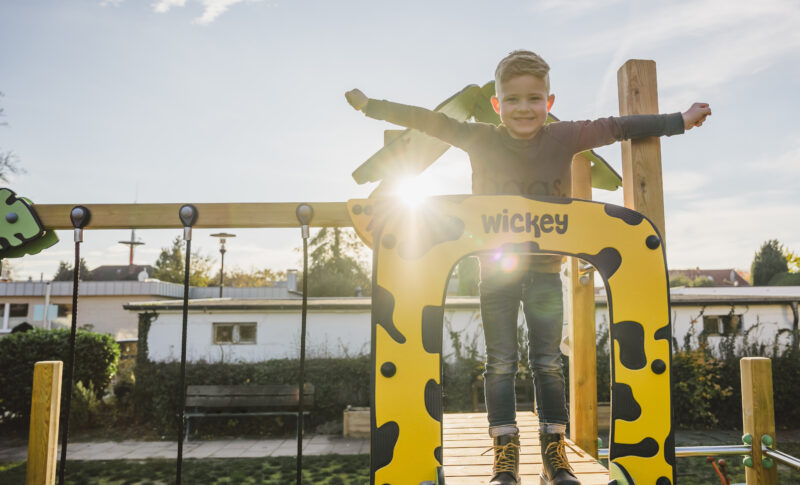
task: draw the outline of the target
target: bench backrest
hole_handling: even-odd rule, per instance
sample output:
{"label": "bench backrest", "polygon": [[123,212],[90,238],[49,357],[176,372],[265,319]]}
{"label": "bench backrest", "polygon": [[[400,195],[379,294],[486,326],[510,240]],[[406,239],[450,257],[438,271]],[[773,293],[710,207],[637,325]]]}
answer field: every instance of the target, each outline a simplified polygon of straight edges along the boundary
{"label": "bench backrest", "polygon": [[[298,407],[299,398],[298,385],[193,385],[187,387],[186,400],[186,407],[209,408],[283,409],[289,409]],[[314,386],[307,382],[304,386],[304,409],[310,409],[313,405]]]}

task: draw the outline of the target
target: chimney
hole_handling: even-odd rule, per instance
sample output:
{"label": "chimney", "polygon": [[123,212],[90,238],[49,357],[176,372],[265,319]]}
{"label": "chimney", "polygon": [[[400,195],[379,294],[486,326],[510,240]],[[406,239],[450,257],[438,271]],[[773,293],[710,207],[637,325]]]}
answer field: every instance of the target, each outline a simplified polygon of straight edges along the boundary
{"label": "chimney", "polygon": [[298,279],[298,270],[294,269],[288,269],[286,278],[287,284],[287,290],[290,292],[294,292],[298,291],[297,287]]}

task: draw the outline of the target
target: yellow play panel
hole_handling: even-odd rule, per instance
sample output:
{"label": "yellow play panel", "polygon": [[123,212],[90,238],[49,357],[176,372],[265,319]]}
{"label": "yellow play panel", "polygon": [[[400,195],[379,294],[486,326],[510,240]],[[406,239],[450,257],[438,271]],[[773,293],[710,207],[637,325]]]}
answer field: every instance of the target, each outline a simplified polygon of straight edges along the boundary
{"label": "yellow play panel", "polygon": [[[471,413],[469,414],[443,414],[443,460],[446,485],[485,485],[490,480],[493,458],[493,452],[483,453],[493,444],[487,433],[488,423],[486,413]],[[517,420],[520,431],[520,472],[523,484],[533,484],[538,483],[542,465],[538,435],[538,418],[531,412],[518,412]],[[567,440],[572,447],[580,451],[581,455],[567,448],[567,455],[576,475],[583,485],[607,485],[609,478],[608,470],[594,459],[571,442]]]}

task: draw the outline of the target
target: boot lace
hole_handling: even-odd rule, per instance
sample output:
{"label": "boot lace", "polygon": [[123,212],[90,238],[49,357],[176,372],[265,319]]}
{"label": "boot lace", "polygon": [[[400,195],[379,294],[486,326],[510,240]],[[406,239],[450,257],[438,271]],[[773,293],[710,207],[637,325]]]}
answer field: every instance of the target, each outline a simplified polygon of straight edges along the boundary
{"label": "boot lace", "polygon": [[501,446],[492,446],[483,452],[482,456],[490,452],[494,451],[494,458],[493,473],[497,474],[503,472],[508,472],[512,474],[516,474],[516,457],[519,453],[519,445],[513,442],[510,442]]}
{"label": "boot lace", "polygon": [[583,458],[583,454],[577,449],[568,444],[564,439],[560,439],[560,440],[552,442],[545,448],[545,454],[552,457],[552,462],[555,469],[566,469],[573,472],[573,469],[569,463],[566,454],[565,447],[567,447],[579,456]]}

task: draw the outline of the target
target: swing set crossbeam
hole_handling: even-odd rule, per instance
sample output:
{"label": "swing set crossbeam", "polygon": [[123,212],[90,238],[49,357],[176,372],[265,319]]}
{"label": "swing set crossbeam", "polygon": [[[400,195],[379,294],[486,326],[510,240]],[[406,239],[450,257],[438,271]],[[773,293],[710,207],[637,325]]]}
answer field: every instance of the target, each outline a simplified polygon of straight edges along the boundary
{"label": "swing set crossbeam", "polygon": [[[198,218],[193,228],[295,228],[299,226],[296,210],[299,203],[282,202],[278,203],[197,203]],[[178,212],[183,203],[161,203],[159,204],[83,204],[91,213],[91,220],[86,229],[154,229],[181,228]],[[353,227],[344,202],[316,202],[310,204],[314,210],[314,217],[309,225],[313,227]],[[64,204],[36,204],[35,209],[43,226],[53,230],[74,229],[69,216],[74,205]]]}

